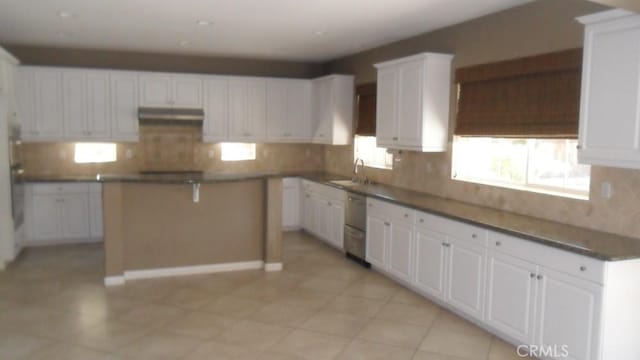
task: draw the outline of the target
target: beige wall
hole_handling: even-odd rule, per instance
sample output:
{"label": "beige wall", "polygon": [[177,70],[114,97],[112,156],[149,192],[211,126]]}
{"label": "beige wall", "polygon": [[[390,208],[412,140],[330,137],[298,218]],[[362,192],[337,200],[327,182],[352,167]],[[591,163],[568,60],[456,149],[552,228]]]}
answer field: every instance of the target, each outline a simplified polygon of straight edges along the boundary
{"label": "beige wall", "polygon": [[124,51],[77,49],[5,44],[1,45],[10,52],[24,64],[29,65],[42,65],[99,68],[127,70],[154,71],[217,74],[304,78],[312,78],[322,74],[323,66],[318,63],[312,63],[251,59],[202,56],[147,53]]}
{"label": "beige wall", "polygon": [[[366,174],[375,181],[425,192],[450,198],[546,219],[560,221],[575,225],[636,237],[640,236],[640,171],[598,167],[592,167],[590,201],[575,200],[540,194],[505,189],[451,180],[451,146],[446,153],[427,153],[405,152],[395,158],[394,171],[367,169]],[[375,81],[374,63],[426,51],[449,52],[455,54],[454,66],[458,67],[578,47],[582,46],[582,27],[573,18],[606,9],[600,5],[580,0],[541,0],[523,6],[406,40],[332,62],[326,68],[331,72],[355,73],[357,83]],[[347,175],[351,175],[353,158],[351,146],[325,147],[325,171]],[[611,199],[603,199],[599,194],[600,184],[605,181],[612,183],[614,191]],[[455,118],[455,101],[452,101],[451,125]]]}

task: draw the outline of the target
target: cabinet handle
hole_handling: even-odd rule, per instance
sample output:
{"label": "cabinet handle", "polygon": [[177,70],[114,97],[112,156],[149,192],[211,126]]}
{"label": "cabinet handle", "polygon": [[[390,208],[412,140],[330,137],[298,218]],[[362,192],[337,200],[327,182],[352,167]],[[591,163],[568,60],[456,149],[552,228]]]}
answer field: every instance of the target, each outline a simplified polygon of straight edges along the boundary
{"label": "cabinet handle", "polygon": [[475,239],[476,237],[477,239],[477,233],[476,235],[475,233],[470,236]]}
{"label": "cabinet handle", "polygon": [[332,202],[328,202],[328,206],[332,206]]}
{"label": "cabinet handle", "polygon": [[580,150],[582,148],[581,145],[577,145],[576,148],[576,149]]}
{"label": "cabinet handle", "polygon": [[540,280],[544,279],[543,278],[543,275],[537,275],[537,279]]}
{"label": "cabinet handle", "polygon": [[310,195],[308,194],[305,195],[306,198],[310,198]]}
{"label": "cabinet handle", "polygon": [[580,266],[580,271],[583,272],[587,270],[587,267],[585,266]]}
{"label": "cabinet handle", "polygon": [[420,218],[422,219],[419,219],[420,224],[421,223],[424,223],[424,219]]}
{"label": "cabinet handle", "polygon": [[384,222],[385,227],[386,226],[390,226],[391,224],[388,222]]}
{"label": "cabinet handle", "polygon": [[373,207],[373,204],[368,204],[369,207]]}
{"label": "cabinet handle", "polygon": [[406,218],[410,217],[408,216],[410,215],[405,213],[404,216]]}
{"label": "cabinet handle", "polygon": [[495,244],[496,246],[500,246],[503,244],[499,241],[496,241]]}
{"label": "cabinet handle", "polygon": [[530,273],[530,277],[533,278],[537,277],[536,276],[536,274],[534,273]]}
{"label": "cabinet handle", "polygon": [[392,139],[395,141],[399,140],[398,139],[398,137],[393,137]]}
{"label": "cabinet handle", "polygon": [[443,241],[441,245],[444,247],[446,247],[446,243],[444,242]]}

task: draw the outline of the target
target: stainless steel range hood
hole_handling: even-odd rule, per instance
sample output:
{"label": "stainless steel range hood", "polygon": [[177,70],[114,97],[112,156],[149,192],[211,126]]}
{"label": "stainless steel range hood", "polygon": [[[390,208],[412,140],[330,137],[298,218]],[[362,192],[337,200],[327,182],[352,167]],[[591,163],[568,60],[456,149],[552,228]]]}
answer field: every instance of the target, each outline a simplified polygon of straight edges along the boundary
{"label": "stainless steel range hood", "polygon": [[138,117],[141,124],[181,125],[201,125],[204,119],[204,113],[203,109],[170,108],[163,108],[141,107],[138,110]]}

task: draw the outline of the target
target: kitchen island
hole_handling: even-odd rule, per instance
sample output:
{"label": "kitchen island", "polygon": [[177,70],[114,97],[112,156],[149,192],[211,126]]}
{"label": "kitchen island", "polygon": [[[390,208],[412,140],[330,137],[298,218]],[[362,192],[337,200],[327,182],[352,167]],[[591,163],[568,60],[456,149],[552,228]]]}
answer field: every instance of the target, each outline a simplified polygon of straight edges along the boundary
{"label": "kitchen island", "polygon": [[252,269],[281,270],[281,214],[282,184],[281,177],[268,174],[232,175],[177,174],[152,175],[103,176],[99,179],[103,184],[103,204],[105,263],[105,284],[110,285],[122,284],[127,280],[153,277]]}

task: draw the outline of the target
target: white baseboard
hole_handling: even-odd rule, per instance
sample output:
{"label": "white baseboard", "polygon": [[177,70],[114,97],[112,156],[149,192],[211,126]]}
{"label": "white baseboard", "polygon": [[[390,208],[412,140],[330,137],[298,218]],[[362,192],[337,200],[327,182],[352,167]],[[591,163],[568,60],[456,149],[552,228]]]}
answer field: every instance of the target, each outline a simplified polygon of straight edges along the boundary
{"label": "white baseboard", "polygon": [[123,276],[119,276],[105,277],[104,281],[106,286],[119,285],[123,285],[127,280],[145,279],[180,276],[214,273],[247,270],[263,269],[264,261],[259,260],[252,261],[203,265],[190,266],[141,270],[132,270],[124,272]]}
{"label": "white baseboard", "polygon": [[283,268],[283,264],[281,263],[265,263],[264,268],[264,269],[266,272],[270,272],[281,271]]}
{"label": "white baseboard", "polygon": [[287,232],[294,231],[298,231],[302,230],[302,227],[298,225],[294,226],[284,226],[282,227],[282,231]]}

